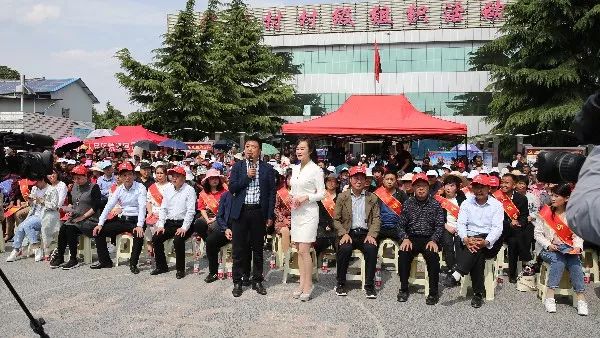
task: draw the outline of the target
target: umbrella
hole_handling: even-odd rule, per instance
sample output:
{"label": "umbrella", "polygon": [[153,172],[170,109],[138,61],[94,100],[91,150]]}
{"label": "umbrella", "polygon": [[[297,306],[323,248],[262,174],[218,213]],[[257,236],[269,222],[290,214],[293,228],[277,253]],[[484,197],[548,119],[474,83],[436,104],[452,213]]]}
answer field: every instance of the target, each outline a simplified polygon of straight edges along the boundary
{"label": "umbrella", "polygon": [[338,165],[335,169],[336,174],[340,174],[342,170],[347,169],[350,167],[346,164],[340,164],[342,165]]}
{"label": "umbrella", "polygon": [[263,155],[267,155],[269,156],[280,153],[279,152],[279,150],[272,145],[267,143],[262,143],[262,149],[261,151]]}
{"label": "umbrella", "polygon": [[[466,150],[470,152],[480,152],[482,151],[473,144],[467,144],[466,146]],[[465,144],[459,144],[451,149],[451,151],[465,151]]]}
{"label": "umbrella", "polygon": [[134,147],[139,147],[145,150],[150,151],[158,151],[159,149],[158,145],[153,142],[149,140],[141,140],[134,143]]}
{"label": "umbrella", "polygon": [[224,139],[220,140],[219,140],[213,144],[213,148],[215,149],[222,150],[228,150],[235,146],[236,147],[238,146],[236,142],[230,140]]}
{"label": "umbrella", "polygon": [[158,145],[163,147],[181,150],[187,150],[190,148],[184,142],[177,140],[172,139],[168,139],[159,143]]}
{"label": "umbrella", "polygon": [[82,145],[83,143],[84,142],[80,139],[74,136],[70,136],[62,139],[57,142],[55,146],[55,150],[59,149],[67,151],[70,150],[74,149]]}
{"label": "umbrella", "polygon": [[109,136],[114,136],[119,134],[114,131],[109,129],[96,129],[88,134],[86,138],[87,139],[104,137]]}

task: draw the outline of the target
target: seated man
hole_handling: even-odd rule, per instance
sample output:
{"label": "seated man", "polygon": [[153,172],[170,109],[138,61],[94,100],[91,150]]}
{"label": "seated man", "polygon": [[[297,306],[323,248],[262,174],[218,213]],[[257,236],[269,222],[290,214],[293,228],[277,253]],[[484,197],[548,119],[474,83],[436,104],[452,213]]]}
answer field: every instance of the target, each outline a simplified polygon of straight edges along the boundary
{"label": "seated man", "polygon": [[380,227],[380,212],[377,197],[373,194],[365,191],[366,171],[364,167],[355,166],[349,171],[350,179],[350,188],[337,196],[334,215],[334,227],[339,237],[339,243],[337,253],[337,285],[335,291],[338,296],[347,296],[347,291],[345,285],[347,272],[353,249],[361,250],[365,259],[366,272],[364,289],[367,297],[373,299],[377,296],[374,286],[374,279],[377,260],[377,238]]}
{"label": "seated man", "polygon": [[503,212],[502,205],[496,199],[489,197],[489,179],[481,174],[473,178],[472,189],[474,196],[469,197],[461,205],[457,221],[457,231],[462,243],[462,250],[458,251],[455,271],[447,277],[445,285],[451,287],[456,285],[462,276],[470,273],[473,287],[473,298],[471,304],[474,308],[482,307],[484,287],[484,276],[485,260],[495,257],[502,246],[501,238],[503,227]]}
{"label": "seated man", "polygon": [[399,238],[401,242],[399,254],[399,270],[401,286],[397,298],[398,302],[407,302],[409,295],[408,289],[409,285],[408,281],[412,262],[415,256],[422,254],[426,262],[429,281],[429,294],[426,299],[426,305],[435,305],[439,299],[438,289],[440,266],[438,251],[445,223],[445,213],[440,204],[429,193],[429,183],[427,175],[420,173],[413,176],[413,187],[415,194],[406,201],[399,219]]}
{"label": "seated man", "polygon": [[[130,269],[132,273],[136,274],[140,273],[137,265],[143,245],[144,228],[145,224],[147,195],[146,189],[142,184],[134,181],[133,165],[129,162],[124,162],[118,167],[119,176],[123,183],[111,194],[100,216],[98,225],[93,229],[92,234],[95,238],[95,240],[99,262],[90,266],[91,269],[113,268],[106,241],[106,237],[112,237],[125,232],[131,232],[134,238],[130,263]],[[109,214],[118,203],[120,205],[121,214],[107,221]]]}
{"label": "seated man", "polygon": [[168,268],[163,246],[163,242],[174,237],[174,246],[176,254],[176,278],[181,280],[185,275],[185,241],[193,234],[194,228],[190,229],[195,215],[196,201],[195,191],[190,185],[185,182],[186,178],[186,173],[183,167],[178,166],[172,169],[168,170],[168,174],[172,176],[172,184],[164,189],[164,198],[159,211],[159,218],[156,225],[156,231],[152,239],[155,254],[156,268],[149,274],[156,275],[168,272]]}
{"label": "seated man", "polygon": [[383,177],[383,185],[373,192],[379,199],[381,226],[378,238],[379,242],[387,238],[397,241],[398,239],[398,223],[403,204],[408,198],[405,192],[397,188],[397,174],[393,172],[387,172]]}

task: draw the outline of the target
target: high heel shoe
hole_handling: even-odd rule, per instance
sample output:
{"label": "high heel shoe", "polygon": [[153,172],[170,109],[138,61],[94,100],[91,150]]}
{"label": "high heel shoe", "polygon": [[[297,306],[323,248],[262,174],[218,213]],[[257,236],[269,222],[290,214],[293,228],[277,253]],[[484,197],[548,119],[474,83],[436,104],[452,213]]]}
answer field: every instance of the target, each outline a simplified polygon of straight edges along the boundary
{"label": "high heel shoe", "polygon": [[314,284],[311,288],[309,293],[302,293],[299,297],[299,299],[303,302],[305,302],[311,299],[313,290],[314,290]]}
{"label": "high heel shoe", "polygon": [[293,298],[295,299],[299,299],[302,294],[303,294],[303,290],[302,289],[299,289],[295,290],[292,294]]}

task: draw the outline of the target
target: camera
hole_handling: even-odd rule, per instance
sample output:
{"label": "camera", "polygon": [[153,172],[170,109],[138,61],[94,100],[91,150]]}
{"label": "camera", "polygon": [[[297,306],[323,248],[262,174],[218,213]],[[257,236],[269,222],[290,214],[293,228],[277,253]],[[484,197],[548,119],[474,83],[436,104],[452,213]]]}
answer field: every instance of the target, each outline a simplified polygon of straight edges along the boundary
{"label": "camera", "polygon": [[[582,155],[559,151],[561,152],[542,152],[537,156],[538,178],[541,182],[553,183],[568,182],[576,182],[580,171],[586,158]],[[596,145],[600,144],[600,133],[597,132],[600,125],[600,91],[588,97],[588,98],[574,119],[573,124],[574,133],[578,140],[584,144],[592,144]]]}
{"label": "camera", "polygon": [[[54,139],[44,135],[24,133],[0,132],[0,175],[4,176],[8,174],[16,174],[22,177],[32,179],[41,179],[52,172],[53,164],[53,154],[49,149],[42,152],[31,151],[35,149],[53,148],[54,143]],[[14,150],[24,150],[24,152],[17,152],[9,155],[5,154],[5,147],[9,147]]]}

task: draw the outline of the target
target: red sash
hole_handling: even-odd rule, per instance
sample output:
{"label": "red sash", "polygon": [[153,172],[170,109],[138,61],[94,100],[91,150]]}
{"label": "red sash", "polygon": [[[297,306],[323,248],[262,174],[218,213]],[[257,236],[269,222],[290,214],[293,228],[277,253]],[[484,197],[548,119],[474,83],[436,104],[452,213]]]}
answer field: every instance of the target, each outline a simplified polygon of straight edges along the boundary
{"label": "red sash", "polygon": [[116,190],[118,186],[116,183],[112,185],[110,189],[110,193],[114,193]]}
{"label": "red sash", "polygon": [[382,187],[380,187],[374,191],[374,194],[381,199],[383,203],[391,209],[396,215],[400,215],[400,214],[402,210],[402,204],[388,192],[386,188]]}
{"label": "red sash", "polygon": [[324,197],[322,201],[323,205],[331,217],[334,218],[335,212],[335,206],[334,195],[328,192],[326,192]]}
{"label": "red sash", "polygon": [[5,218],[9,218],[10,217],[19,210],[23,208],[21,207],[14,206],[10,208],[6,210],[5,209],[4,216]]}
{"label": "red sash", "polygon": [[544,220],[548,227],[550,227],[560,239],[562,241],[569,246],[573,247],[573,233],[566,223],[563,222],[560,218],[553,215],[550,206],[544,205],[541,209],[539,213],[540,217]]}
{"label": "red sash", "polygon": [[162,206],[163,196],[159,190],[155,183],[150,186],[148,191],[160,207],[161,204]]}
{"label": "red sash", "polygon": [[288,209],[289,210],[291,210],[291,197],[287,188],[285,187],[283,187],[277,191],[277,194],[283,202],[284,204]]}
{"label": "red sash", "polygon": [[205,206],[215,214],[213,215],[217,215],[219,203],[218,202],[212,194],[208,194],[203,191],[201,192],[200,193],[200,197],[204,202]]}
{"label": "red sash", "polygon": [[458,218],[459,210],[459,206],[458,206],[448,199],[443,197],[440,195],[436,195],[435,194],[434,199],[440,203],[442,207],[456,218]]}
{"label": "red sash", "polygon": [[511,219],[515,220],[519,217],[519,212],[518,208],[514,205],[513,201],[504,193],[500,190],[495,191],[493,195],[496,199],[502,203],[505,212]]}
{"label": "red sash", "polygon": [[29,185],[29,180],[27,179],[22,179],[18,182],[20,190],[20,191],[24,200],[27,201],[29,197],[30,193]]}

